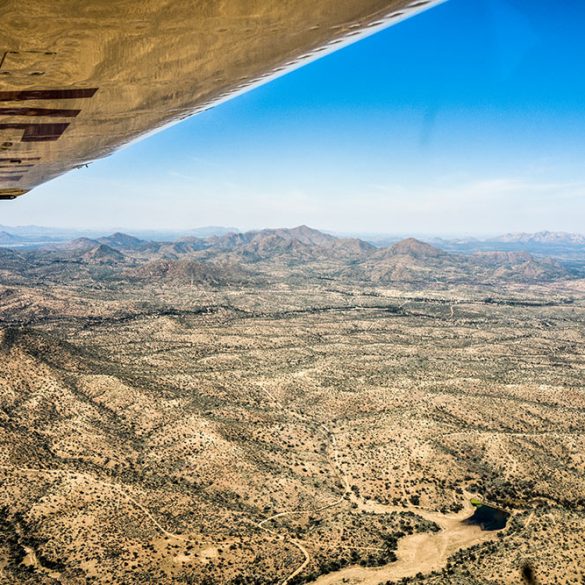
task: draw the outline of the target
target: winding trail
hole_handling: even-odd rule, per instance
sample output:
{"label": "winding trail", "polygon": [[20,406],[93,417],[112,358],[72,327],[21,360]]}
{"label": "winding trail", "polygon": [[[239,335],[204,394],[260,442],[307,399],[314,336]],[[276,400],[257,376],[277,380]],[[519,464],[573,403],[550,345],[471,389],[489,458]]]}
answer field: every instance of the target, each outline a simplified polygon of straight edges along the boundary
{"label": "winding trail", "polygon": [[283,580],[281,585],[285,585],[297,576],[303,572],[310,562],[311,558],[310,554],[299,539],[289,538],[264,525],[276,519],[291,515],[301,515],[315,513],[342,504],[344,497],[325,505],[317,509],[284,511],[273,515],[263,520],[256,524],[257,527],[284,541],[287,541],[294,545],[304,556],[304,560],[302,564],[291,573]]}
{"label": "winding trail", "polygon": [[301,574],[310,562],[311,558],[308,552],[301,543],[301,542],[295,539],[291,539],[290,543],[291,542],[300,549],[303,554],[304,554],[305,558],[304,562],[283,581],[281,585],[286,585],[298,575]]}
{"label": "winding trail", "polygon": [[[310,555],[301,542],[297,539],[290,538],[288,541],[296,547],[304,556],[304,560],[302,564],[281,583],[285,585],[304,570],[308,565],[311,559]],[[263,520],[256,525],[259,528],[284,541],[288,540],[285,536],[265,526],[267,523],[279,518],[289,515],[302,514],[307,513],[304,511],[284,511],[276,514]]]}

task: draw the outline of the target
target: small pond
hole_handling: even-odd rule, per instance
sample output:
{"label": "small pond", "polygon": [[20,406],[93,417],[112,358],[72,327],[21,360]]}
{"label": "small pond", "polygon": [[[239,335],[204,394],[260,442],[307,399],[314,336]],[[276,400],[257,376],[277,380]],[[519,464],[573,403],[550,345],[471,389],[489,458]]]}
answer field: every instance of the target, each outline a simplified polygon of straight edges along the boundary
{"label": "small pond", "polygon": [[489,506],[485,504],[477,505],[473,515],[465,521],[466,523],[479,525],[482,530],[491,531],[500,530],[505,527],[510,516],[508,512]]}

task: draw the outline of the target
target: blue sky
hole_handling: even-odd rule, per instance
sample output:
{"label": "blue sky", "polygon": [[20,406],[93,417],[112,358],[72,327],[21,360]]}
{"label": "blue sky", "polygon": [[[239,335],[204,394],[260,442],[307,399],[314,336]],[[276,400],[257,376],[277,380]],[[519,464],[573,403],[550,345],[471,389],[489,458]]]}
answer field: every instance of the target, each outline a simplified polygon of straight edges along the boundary
{"label": "blue sky", "polygon": [[245,228],[307,224],[318,228],[349,232],[480,234],[547,229],[585,232],[585,34],[585,3],[579,0],[450,0],[443,5],[386,30],[158,134],[93,165],[50,182],[17,201],[2,206],[0,224],[34,224],[70,227],[187,228],[205,225],[227,225]]}

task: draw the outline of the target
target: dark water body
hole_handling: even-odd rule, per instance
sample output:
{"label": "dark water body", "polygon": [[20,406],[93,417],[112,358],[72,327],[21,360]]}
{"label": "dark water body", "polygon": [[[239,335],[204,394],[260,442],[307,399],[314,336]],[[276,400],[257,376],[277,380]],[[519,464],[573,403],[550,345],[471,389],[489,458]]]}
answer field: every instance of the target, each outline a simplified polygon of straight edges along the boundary
{"label": "dark water body", "polygon": [[476,509],[473,515],[464,522],[470,524],[476,524],[481,526],[482,530],[491,531],[503,529],[506,525],[510,515],[508,512],[486,505],[479,505]]}

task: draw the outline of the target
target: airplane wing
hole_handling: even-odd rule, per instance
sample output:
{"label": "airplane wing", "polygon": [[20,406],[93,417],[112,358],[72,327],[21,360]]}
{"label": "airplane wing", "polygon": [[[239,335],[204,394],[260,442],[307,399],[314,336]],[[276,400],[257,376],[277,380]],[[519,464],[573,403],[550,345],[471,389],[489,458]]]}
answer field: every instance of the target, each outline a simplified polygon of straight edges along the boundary
{"label": "airplane wing", "polygon": [[445,0],[3,0],[0,6],[0,199],[12,199],[67,171],[82,166],[152,132],[183,119],[440,2]]}

